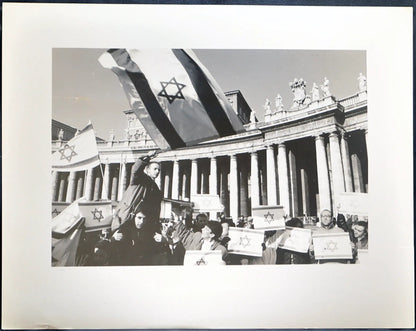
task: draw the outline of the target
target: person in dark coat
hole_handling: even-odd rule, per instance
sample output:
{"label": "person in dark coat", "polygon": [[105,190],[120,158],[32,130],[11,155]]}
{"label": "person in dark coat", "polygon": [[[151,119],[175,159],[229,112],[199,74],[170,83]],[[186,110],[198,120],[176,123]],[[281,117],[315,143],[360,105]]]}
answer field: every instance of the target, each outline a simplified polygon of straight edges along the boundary
{"label": "person in dark coat", "polygon": [[140,209],[136,214],[131,213],[127,221],[122,224],[119,229],[115,231],[111,238],[111,258],[110,265],[153,265],[155,257],[158,255],[158,250],[156,241],[154,240],[150,222],[148,220],[144,210]]}
{"label": "person in dark coat", "polygon": [[156,162],[151,162],[151,159],[156,156],[156,152],[150,152],[147,156],[139,158],[132,167],[132,174],[130,184],[124,194],[122,199],[115,208],[112,225],[112,231],[114,231],[127,221],[131,213],[135,214],[141,209],[146,209],[146,216],[150,231],[159,232],[161,231],[160,219],[160,213],[161,203],[163,196],[155,180],[158,176],[160,172],[160,165]]}
{"label": "person in dark coat", "polygon": [[[310,258],[309,253],[302,253],[288,250],[278,247],[276,253],[276,264],[310,264]],[[293,218],[286,222],[286,226],[293,227],[303,228],[303,222],[298,218]]]}

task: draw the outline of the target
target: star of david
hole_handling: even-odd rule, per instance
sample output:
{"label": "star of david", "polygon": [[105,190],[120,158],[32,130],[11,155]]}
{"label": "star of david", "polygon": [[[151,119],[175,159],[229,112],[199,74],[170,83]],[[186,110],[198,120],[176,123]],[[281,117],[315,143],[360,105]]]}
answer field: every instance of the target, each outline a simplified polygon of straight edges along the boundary
{"label": "star of david", "polygon": [[268,213],[264,215],[265,219],[265,223],[266,221],[269,225],[274,219],[274,214],[271,214],[269,211]]}
{"label": "star of david", "polygon": [[58,214],[59,216],[59,211],[55,208],[52,212],[53,217],[57,216]]}
{"label": "star of david", "polygon": [[[75,145],[70,146],[67,144],[65,144],[64,147],[58,150],[61,155],[61,160],[65,159],[69,162],[71,162],[72,157],[79,155],[74,151]],[[69,156],[68,154],[69,152]]]}
{"label": "star of david", "polygon": [[93,214],[93,220],[97,220],[99,222],[103,219],[104,219],[103,215],[102,214],[102,210],[98,210],[96,207],[91,213]]}
{"label": "star of david", "polygon": [[338,249],[337,247],[337,243],[332,241],[331,239],[331,241],[327,243],[327,245],[326,249],[332,252],[333,252]]}
{"label": "star of david", "polygon": [[171,104],[173,103],[175,99],[184,99],[184,97],[182,93],[182,89],[183,89],[187,86],[185,85],[177,82],[175,78],[174,76],[169,82],[160,82],[163,89],[159,92],[158,96],[164,97],[168,99],[169,103]]}
{"label": "star of david", "polygon": [[200,265],[206,265],[207,264],[203,257],[201,257],[201,259],[197,261],[196,260],[196,264],[199,266]]}
{"label": "star of david", "polygon": [[240,237],[240,241],[239,245],[243,246],[245,248],[248,246],[250,246],[250,240],[247,236],[247,235],[244,237]]}

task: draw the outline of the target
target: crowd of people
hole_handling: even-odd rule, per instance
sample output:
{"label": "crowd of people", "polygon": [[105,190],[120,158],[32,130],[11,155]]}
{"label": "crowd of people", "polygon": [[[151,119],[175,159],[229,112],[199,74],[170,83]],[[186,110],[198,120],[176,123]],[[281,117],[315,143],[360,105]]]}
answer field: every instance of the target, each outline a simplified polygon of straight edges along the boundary
{"label": "crowd of people", "polygon": [[[339,214],[334,218],[330,210],[323,210],[311,235],[325,233],[341,233],[345,232],[349,234],[352,250],[352,259],[318,261],[315,257],[312,239],[308,251],[303,253],[283,248],[281,244],[284,237],[289,233],[285,230],[265,231],[262,247],[262,256],[256,257],[237,254],[228,251],[229,235],[229,228],[236,227],[250,229],[254,229],[252,217],[241,217],[235,222],[222,214],[217,220],[210,220],[206,214],[200,213],[192,220],[186,217],[183,210],[172,208],[171,217],[166,223],[159,219],[162,194],[154,180],[159,175],[160,165],[151,159],[157,154],[153,153],[145,157],[138,159],[132,169],[132,176],[130,184],[123,197],[114,210],[112,217],[111,229],[102,232],[98,241],[96,239],[93,246],[89,245],[88,237],[84,237],[78,250],[83,257],[79,265],[94,266],[159,265],[183,265],[186,251],[221,251],[222,264],[231,265],[264,264],[306,264],[328,262],[353,263],[357,260],[357,249],[368,249],[368,222],[356,219],[352,216]],[[298,218],[293,218],[286,221],[286,226],[292,228],[304,228],[304,222]]]}

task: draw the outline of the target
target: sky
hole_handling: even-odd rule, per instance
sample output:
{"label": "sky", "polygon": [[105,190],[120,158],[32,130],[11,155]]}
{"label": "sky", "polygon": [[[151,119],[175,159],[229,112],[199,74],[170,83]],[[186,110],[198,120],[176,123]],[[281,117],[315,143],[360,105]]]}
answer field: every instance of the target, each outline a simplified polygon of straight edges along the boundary
{"label": "sky", "polygon": [[[262,121],[264,113],[263,106],[267,97],[271,101],[273,110],[275,97],[280,93],[286,110],[292,106],[293,96],[289,84],[296,78],[303,78],[306,82],[306,91],[309,95],[313,83],[322,84],[325,76],[330,80],[330,90],[335,98],[340,99],[355,94],[358,90],[358,77],[361,72],[366,76],[366,55],[364,51],[314,50],[233,50],[193,49],[199,59],[209,70],[224,91],[240,90],[251,108],[256,111],[257,117]],[[91,120],[97,136],[106,140],[113,129],[117,139],[124,139],[124,130],[127,126],[127,120],[123,111],[130,109],[127,98],[115,74],[98,64],[98,58],[106,49],[66,48],[54,48],[52,54],[52,118],[81,130]]]}

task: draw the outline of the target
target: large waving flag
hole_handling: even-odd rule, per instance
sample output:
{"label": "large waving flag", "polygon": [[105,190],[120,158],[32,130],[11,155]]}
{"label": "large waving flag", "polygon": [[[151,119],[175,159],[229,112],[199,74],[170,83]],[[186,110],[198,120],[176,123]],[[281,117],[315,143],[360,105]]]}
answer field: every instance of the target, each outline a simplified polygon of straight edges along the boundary
{"label": "large waving flag", "polygon": [[55,152],[52,155],[52,170],[63,171],[80,171],[95,167],[100,164],[95,134],[92,125],[88,124],[81,132],[66,143]]}
{"label": "large waving flag", "polygon": [[171,49],[149,49],[143,50],[121,49],[110,49],[99,58],[100,63],[105,67],[111,69],[118,77],[129,99],[131,107],[155,143],[162,149],[173,149],[193,145],[202,141],[235,134],[244,131],[242,123],[232,108],[224,94],[209,72],[200,62],[191,50]]}
{"label": "large waving flag", "polygon": [[71,229],[64,237],[52,237],[52,266],[76,266],[76,255],[79,243],[82,233],[83,229],[84,219],[81,217],[77,219],[76,226]]}

